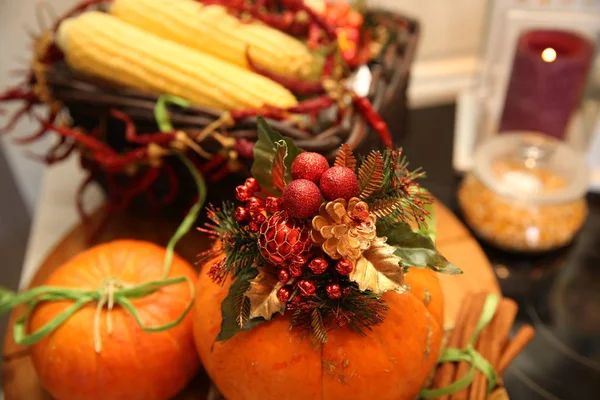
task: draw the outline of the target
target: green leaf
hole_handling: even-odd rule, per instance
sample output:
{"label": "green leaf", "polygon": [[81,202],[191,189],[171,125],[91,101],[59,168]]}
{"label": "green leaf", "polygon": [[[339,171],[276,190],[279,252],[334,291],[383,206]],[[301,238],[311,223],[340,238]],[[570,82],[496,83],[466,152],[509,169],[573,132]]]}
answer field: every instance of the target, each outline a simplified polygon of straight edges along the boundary
{"label": "green leaf", "polygon": [[439,253],[430,237],[413,231],[407,223],[399,223],[392,227],[388,225],[378,224],[378,235],[388,237],[387,243],[396,247],[394,254],[402,258],[402,264],[422,268],[426,267],[441,273],[452,274],[461,274],[462,272],[459,268],[452,264],[444,257]]}
{"label": "green leaf", "polygon": [[292,139],[288,137],[284,137],[269,126],[265,119],[259,116],[257,120],[258,139],[254,147],[254,160],[251,171],[254,178],[256,178],[262,189],[273,195],[281,195],[281,191],[274,185],[272,173],[275,156],[279,144],[285,143],[287,150],[287,154],[285,158],[285,163],[286,170],[284,176],[286,182],[292,181],[291,172],[291,165],[295,158],[301,151],[295,145]]}
{"label": "green leaf", "polygon": [[286,178],[287,169],[285,164],[285,160],[287,156],[287,145],[284,140],[276,142],[276,150],[274,156],[272,167],[272,178],[273,184],[278,190],[283,191],[285,185],[289,182]]}
{"label": "green leaf", "polygon": [[236,334],[242,331],[251,329],[261,323],[266,322],[264,318],[255,318],[247,320],[244,326],[240,327],[238,323],[239,310],[240,304],[238,300],[240,295],[244,296],[249,287],[251,280],[255,278],[258,273],[257,269],[253,268],[245,268],[237,275],[235,280],[230,287],[228,294],[221,304],[222,320],[220,331],[215,341],[224,341],[230,339]]}

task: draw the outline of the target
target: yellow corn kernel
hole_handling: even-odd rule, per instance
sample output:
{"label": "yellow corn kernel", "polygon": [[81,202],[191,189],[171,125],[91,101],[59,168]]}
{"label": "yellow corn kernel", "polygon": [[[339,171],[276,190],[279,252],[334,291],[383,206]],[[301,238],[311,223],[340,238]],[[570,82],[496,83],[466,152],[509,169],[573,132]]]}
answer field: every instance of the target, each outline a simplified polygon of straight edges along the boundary
{"label": "yellow corn kernel", "polygon": [[308,48],[297,39],[257,21],[243,22],[228,13],[227,9],[218,5],[205,5],[193,0],[115,0],[112,5],[110,11],[114,16],[139,28],[165,38],[212,55],[247,69],[246,48],[253,62],[262,67],[279,75],[294,78],[306,78],[313,75],[318,65]]}
{"label": "yellow corn kernel", "polygon": [[155,94],[166,93],[182,97],[194,103],[224,110],[258,108],[267,105],[285,108],[296,105],[297,101],[291,92],[282,86],[267,78],[211,56],[159,37],[139,29],[106,13],[91,11],[61,23],[57,36],[57,43],[65,54],[67,63],[73,68],[82,73],[103,78],[108,81]]}

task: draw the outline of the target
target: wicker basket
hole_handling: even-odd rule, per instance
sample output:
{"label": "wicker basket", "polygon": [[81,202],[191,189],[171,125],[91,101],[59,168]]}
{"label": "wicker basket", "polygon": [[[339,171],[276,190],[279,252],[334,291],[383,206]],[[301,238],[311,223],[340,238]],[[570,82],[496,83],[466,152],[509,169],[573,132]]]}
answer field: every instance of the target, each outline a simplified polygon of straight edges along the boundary
{"label": "wicker basket", "polygon": [[[90,132],[100,127],[101,140],[120,153],[136,147],[125,139],[125,127],[122,121],[111,117],[111,109],[122,111],[132,118],[138,133],[157,132],[153,111],[157,98],[143,93],[112,86],[106,83],[78,75],[63,62],[57,62],[48,70],[46,78],[52,97],[66,107],[75,126],[81,127]],[[419,33],[418,22],[402,16],[382,11],[370,11],[367,16],[395,33],[378,58],[366,66],[370,71],[371,79],[368,97],[389,127],[396,144],[405,133],[407,117],[407,103],[406,94],[412,61],[416,50]],[[346,142],[359,154],[382,146],[381,140],[360,115],[349,111],[341,123],[321,131],[322,128],[313,124],[306,129],[299,129],[289,122],[269,120],[274,129],[294,139],[297,145],[305,150],[318,152],[333,160],[339,146]],[[221,116],[221,111],[203,107],[171,108],[171,119],[175,128],[193,137]],[[168,203],[176,210],[181,210],[189,206],[196,190],[188,172],[175,157],[167,156],[163,162],[168,163],[179,181],[176,199]],[[227,128],[226,136],[236,139],[256,140],[256,118],[246,118]],[[248,174],[251,160],[246,158],[242,163],[244,167],[235,174],[213,180],[220,187],[232,187]],[[95,172],[94,176],[108,193],[109,188],[98,165],[82,154],[82,165],[87,169]],[[158,199],[163,197],[172,183],[167,176],[160,176],[153,184],[151,189]],[[216,153],[221,147],[221,143],[209,137],[201,143],[203,148],[209,152]],[[232,193],[228,190],[209,190],[209,201],[221,201],[219,193]],[[132,175],[123,173],[118,178],[120,184],[127,185]],[[139,199],[133,203],[139,205]]]}

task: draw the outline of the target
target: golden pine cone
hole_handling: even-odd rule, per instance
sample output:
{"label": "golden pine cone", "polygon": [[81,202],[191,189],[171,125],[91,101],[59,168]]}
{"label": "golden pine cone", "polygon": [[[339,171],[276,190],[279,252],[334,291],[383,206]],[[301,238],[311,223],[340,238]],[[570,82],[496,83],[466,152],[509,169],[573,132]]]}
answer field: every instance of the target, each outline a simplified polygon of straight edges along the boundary
{"label": "golden pine cone", "polygon": [[312,223],[311,237],[314,243],[321,245],[323,251],[333,259],[346,258],[354,262],[361,256],[363,251],[369,248],[372,242],[376,237],[376,215],[369,213],[368,204],[358,198],[354,197],[347,202],[343,199],[338,199],[334,201],[323,203],[320,208],[319,215],[313,218]]}

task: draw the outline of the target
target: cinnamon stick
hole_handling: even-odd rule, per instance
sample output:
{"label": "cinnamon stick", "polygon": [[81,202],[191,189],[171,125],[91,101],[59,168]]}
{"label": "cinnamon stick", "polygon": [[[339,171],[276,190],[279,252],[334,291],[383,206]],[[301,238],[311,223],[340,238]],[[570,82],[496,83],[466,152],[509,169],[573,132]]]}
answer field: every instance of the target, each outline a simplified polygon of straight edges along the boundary
{"label": "cinnamon stick", "polygon": [[[455,326],[450,335],[447,345],[448,348],[457,348],[460,344],[463,330],[467,320],[470,315],[470,311],[475,295],[472,293],[468,293],[463,300],[457,318],[455,322]],[[432,388],[441,388],[451,384],[454,376],[456,367],[455,363],[444,363],[438,367],[432,383]],[[439,398],[439,400],[448,400],[449,396],[444,396]]]}
{"label": "cinnamon stick", "polygon": [[[493,368],[498,372],[498,366],[500,359],[500,353],[505,346],[511,328],[517,313],[517,306],[515,302],[509,299],[502,298],[499,303],[492,321],[484,328],[476,345],[476,349],[484,358],[488,360]],[[476,371],[475,378],[470,388],[469,399],[481,399],[485,398],[487,390],[487,379],[485,375],[479,371]]]}
{"label": "cinnamon stick", "polygon": [[[473,303],[469,310],[469,314],[460,339],[459,348],[464,348],[468,345],[469,341],[474,333],[488,295],[487,293],[480,293],[475,295]],[[467,362],[459,362],[456,371],[453,381],[455,381],[466,375],[471,367]],[[469,387],[453,394],[450,398],[452,400],[467,400],[469,392]]]}
{"label": "cinnamon stick", "polygon": [[518,331],[512,340],[507,344],[501,357],[499,363],[497,370],[499,375],[502,375],[506,369],[516,357],[529,343],[535,337],[535,329],[530,325],[523,325]]}

